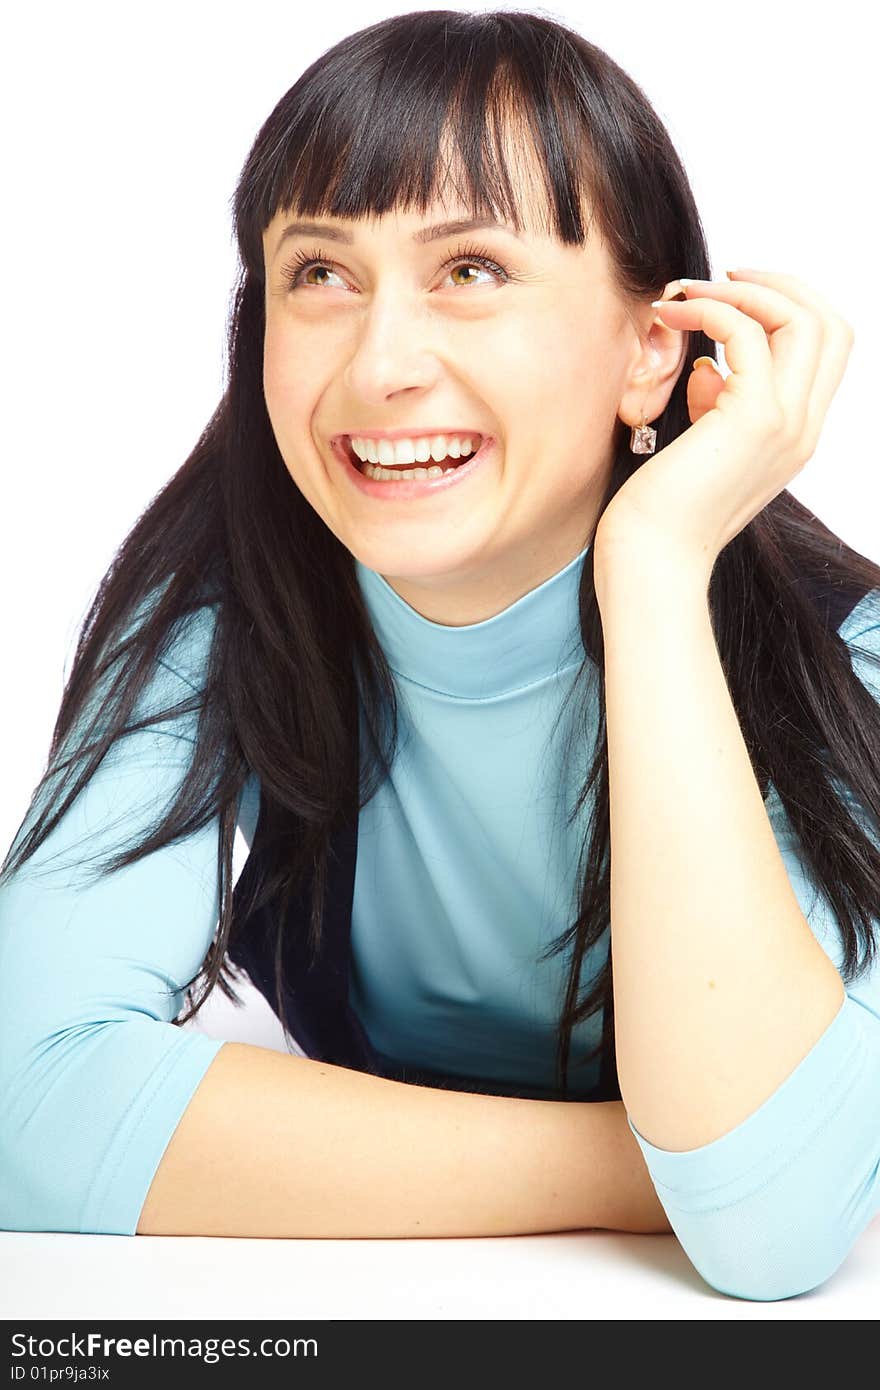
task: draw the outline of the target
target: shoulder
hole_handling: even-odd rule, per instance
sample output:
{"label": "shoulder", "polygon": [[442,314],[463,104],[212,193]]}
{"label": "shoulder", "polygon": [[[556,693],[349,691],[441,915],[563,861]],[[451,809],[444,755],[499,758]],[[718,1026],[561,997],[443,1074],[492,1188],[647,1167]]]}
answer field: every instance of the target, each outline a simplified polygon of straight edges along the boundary
{"label": "shoulder", "polygon": [[868,591],[852,609],[839,628],[840,635],[848,642],[861,636],[876,631],[880,626],[880,587]]}
{"label": "shoulder", "polygon": [[[137,699],[132,718],[140,719],[185,701],[192,703],[192,697],[203,693],[215,630],[219,614],[219,606],[216,602],[202,604],[177,619],[164,637],[146,683]],[[142,631],[159,596],[154,590],[138,607],[119,636],[119,648]],[[183,719],[159,726],[163,732],[175,732],[194,741],[197,712],[188,710]]]}
{"label": "shoulder", "polygon": [[[220,605],[217,601],[204,604],[182,618],[176,623],[168,643],[157,661],[156,673],[144,695],[141,706],[169,705],[176,701],[184,701],[203,692],[213,639],[220,613]],[[237,825],[243,836],[247,854],[252,847],[261,806],[261,789],[258,777],[251,771],[240,793],[237,812]],[[199,710],[193,709],[164,728],[191,743],[195,742]]]}
{"label": "shoulder", "polygon": [[[157,666],[170,673],[195,691],[203,689],[208,662],[220,611],[219,602],[202,603],[176,620],[167,636],[157,659]],[[141,607],[129,627],[134,628],[148,616],[149,609],[156,603],[156,594],[151,594]]]}
{"label": "shoulder", "polygon": [[187,692],[201,694],[204,690],[213,642],[219,614],[217,604],[206,604],[182,618],[175,625],[161,653],[157,658],[154,686],[164,688],[166,695],[171,691],[177,692],[174,698],[183,699]]}
{"label": "shoulder", "polygon": [[[195,744],[199,714],[197,701],[192,698],[203,694],[213,641],[220,614],[220,602],[214,601],[202,604],[177,620],[156,662],[155,669],[135,708],[135,717],[153,716],[180,702],[186,705],[184,712],[153,726],[151,732],[153,739],[170,734],[188,744]],[[256,774],[250,773],[239,796],[237,820],[248,852],[252,846],[261,805],[261,787]],[[148,617],[151,606],[158,600],[159,591],[153,591],[141,605],[125,632],[134,631]]]}
{"label": "shoulder", "polygon": [[[179,617],[164,636],[125,723],[127,730],[133,727],[139,731],[121,740],[117,736],[104,758],[111,767],[131,760],[135,752],[148,751],[152,740],[160,739],[157,750],[169,736],[186,744],[195,744],[199,709],[219,606],[206,603]],[[124,694],[124,687],[138,662],[138,647],[146,625],[162,591],[156,588],[138,603],[120,626],[116,628],[97,656],[86,691],[79,702],[73,721],[55,754],[54,763],[87,753],[94,740],[115,724],[117,708]]]}
{"label": "shoulder", "polygon": [[854,671],[880,703],[880,587],[867,592],[851,611],[838,630],[840,638],[846,643]]}

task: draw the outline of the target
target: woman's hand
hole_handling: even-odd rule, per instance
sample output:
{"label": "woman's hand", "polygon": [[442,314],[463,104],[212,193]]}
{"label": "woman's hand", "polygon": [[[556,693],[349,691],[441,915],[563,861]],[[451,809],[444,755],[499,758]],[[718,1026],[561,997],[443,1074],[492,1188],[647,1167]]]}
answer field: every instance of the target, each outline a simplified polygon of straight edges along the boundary
{"label": "woman's hand", "polygon": [[595,538],[597,553],[613,551],[620,545],[660,544],[660,553],[696,566],[708,581],[718,553],[799,473],[814,452],[830,402],[842,378],[854,339],[853,329],[817,293],[793,276],[753,270],[736,270],[728,282],[692,281],[684,287],[688,301],[665,301],[657,316],[665,325],[684,331],[700,329],[723,346],[730,373],[725,379],[704,367],[692,372],[687,390],[691,427],[649,459],[624,484],[602,516]]}

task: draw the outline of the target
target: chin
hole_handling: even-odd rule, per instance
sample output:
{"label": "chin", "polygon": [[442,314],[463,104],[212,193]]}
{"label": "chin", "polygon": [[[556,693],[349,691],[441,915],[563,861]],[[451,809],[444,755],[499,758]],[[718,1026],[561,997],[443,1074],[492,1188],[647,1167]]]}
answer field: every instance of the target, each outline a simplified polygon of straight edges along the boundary
{"label": "chin", "polygon": [[424,584],[447,582],[458,574],[463,575],[485,558],[486,540],[473,537],[470,543],[460,535],[431,537],[422,535],[409,542],[401,536],[395,544],[387,538],[360,535],[343,542],[362,565],[387,577]]}

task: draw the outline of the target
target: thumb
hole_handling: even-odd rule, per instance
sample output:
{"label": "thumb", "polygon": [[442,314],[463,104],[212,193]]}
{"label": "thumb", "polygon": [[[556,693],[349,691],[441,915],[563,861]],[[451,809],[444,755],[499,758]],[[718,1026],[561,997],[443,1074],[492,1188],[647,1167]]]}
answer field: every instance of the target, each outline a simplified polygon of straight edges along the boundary
{"label": "thumb", "polygon": [[717,364],[713,358],[704,356],[695,360],[687,385],[687,400],[689,413],[692,423],[696,423],[699,418],[713,408],[718,395],[724,386],[724,379]]}

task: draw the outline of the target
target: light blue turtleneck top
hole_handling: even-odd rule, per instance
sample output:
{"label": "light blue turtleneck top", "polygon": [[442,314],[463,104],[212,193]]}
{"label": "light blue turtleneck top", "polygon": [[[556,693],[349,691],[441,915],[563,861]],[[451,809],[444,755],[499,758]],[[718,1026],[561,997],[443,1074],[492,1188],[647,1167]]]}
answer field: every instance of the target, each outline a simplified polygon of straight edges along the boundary
{"label": "light blue turtleneck top", "polygon": [[[582,656],[576,594],[585,551],[557,574],[489,620],[459,628],[424,620],[380,575],[355,562],[371,621],[393,671],[399,698],[401,743],[390,777],[360,813],[352,920],[351,1002],[378,1052],[411,1066],[514,1086],[520,1094],[547,1095],[554,1079],[556,1031],[569,957],[538,958],[577,913],[578,863],[593,800],[567,823],[592,755],[598,708],[592,680],[583,707],[570,695]],[[43,847],[0,891],[0,1229],[134,1234],[145,1197],[169,1140],[223,1040],[172,1023],[184,1005],[183,985],[202,963],[218,923],[217,824],[104,879],[87,877],[93,857],[137,840],[169,804],[191,757],[197,717],[193,714],[120,740]],[[879,964],[848,986],[840,1012],[793,1072],[748,1119],[712,1143],[683,1153],[659,1149],[630,1126],[675,1234],[705,1281],[727,1294],[754,1299],[778,1299],[813,1288],[833,1274],[880,1207],[880,968]],[[206,608],[183,627],[138,709],[158,709],[200,688],[214,614]],[[831,906],[807,876],[782,805],[771,786],[767,810],[792,887],[817,939],[840,970],[842,943]],[[864,597],[840,628],[858,676],[880,701],[880,671],[858,652],[880,652],[880,590]],[[586,1094],[598,1078],[598,1062],[579,1066],[602,1025],[598,1016],[573,1032],[569,1071],[572,1094]],[[260,790],[252,777],[241,800],[239,824],[246,847],[252,842]],[[583,967],[580,993],[607,957],[607,932]]]}
{"label": "light blue turtleneck top", "polygon": [[[576,701],[559,717],[584,655],[578,623],[578,580],[584,551],[567,567],[496,616],[476,624],[455,628],[428,621],[401,599],[384,577],[356,562],[357,577],[379,642],[394,673],[400,706],[401,748],[389,779],[360,813],[353,913],[351,1001],[378,1053],[430,1070],[517,1085],[520,1094],[548,1097],[554,1080],[556,1026],[568,973],[568,952],[541,963],[537,955],[577,917],[576,864],[585,829],[583,814],[569,827],[565,821],[589,767],[580,739],[566,758],[565,739]],[[570,1065],[571,1094],[587,1093],[598,1081],[598,1062],[577,1066],[601,1033],[601,1014],[573,1032]],[[607,956],[607,937],[581,978],[600,970]],[[595,734],[595,691],[585,725]]]}

